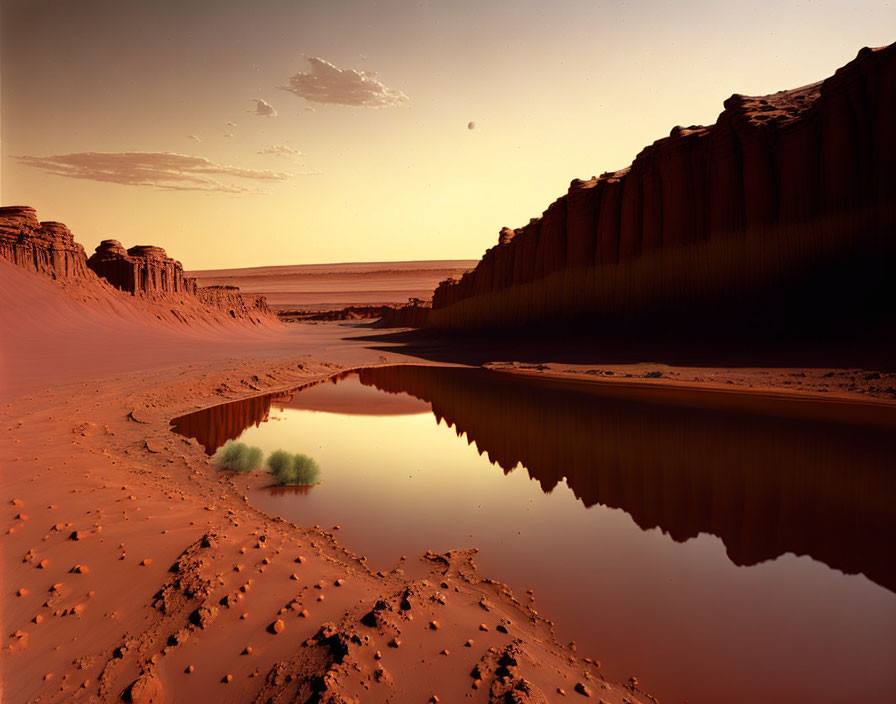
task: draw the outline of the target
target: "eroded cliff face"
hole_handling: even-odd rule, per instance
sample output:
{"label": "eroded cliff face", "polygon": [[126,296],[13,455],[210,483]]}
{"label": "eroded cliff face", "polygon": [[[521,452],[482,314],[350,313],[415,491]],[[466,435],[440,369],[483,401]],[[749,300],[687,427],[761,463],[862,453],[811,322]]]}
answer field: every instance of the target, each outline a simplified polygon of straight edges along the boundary
{"label": "eroded cliff face", "polygon": [[87,261],[88,266],[96,273],[118,289],[137,294],[196,294],[196,283],[194,279],[185,277],[182,263],[167,256],[165,250],[159,247],[141,245],[132,247],[127,250],[116,240],[103,240],[94,253]]}
{"label": "eroded cliff face", "polygon": [[893,263],[896,243],[896,45],[880,49],[862,49],[857,58],[823,82],[762,97],[731,96],[714,126],[678,128],[642,151],[629,168],[571,184],[568,192],[523,228],[501,230],[498,244],[487,251],[475,269],[457,280],[444,282],[435,290],[427,326],[447,330],[469,330],[525,326],[558,319],[585,319],[598,323],[642,315],[661,317],[735,308],[758,317],[784,310],[797,313],[816,300],[848,310],[874,300]]}
{"label": "eroded cliff face", "polygon": [[[208,307],[218,308],[234,319],[248,319],[254,322],[262,322],[267,319],[273,319],[277,317],[270,309],[264,296],[240,293],[239,287],[233,286],[209,286],[196,289],[196,295],[201,302]],[[190,281],[195,283],[195,279],[190,279]]]}
{"label": "eroded cliff face", "polygon": [[223,319],[245,321],[255,324],[276,323],[276,318],[263,296],[242,294],[236,286],[197,287],[196,279],[185,276],[182,264],[167,255],[163,248],[146,245],[134,246],[127,250],[116,240],[104,240],[89,259],[66,225],[54,222],[39,222],[34,209],[26,206],[0,207],[0,256],[34,272],[64,281],[81,282],[105,295],[111,292],[107,285],[157,306],[156,317],[171,317],[180,323],[198,322],[208,312]]}
{"label": "eroded cliff face", "polygon": [[55,222],[38,222],[35,209],[25,206],[0,207],[0,256],[18,265],[35,272],[57,278],[74,278],[90,276],[84,248],[75,241],[72,234],[65,225]]}

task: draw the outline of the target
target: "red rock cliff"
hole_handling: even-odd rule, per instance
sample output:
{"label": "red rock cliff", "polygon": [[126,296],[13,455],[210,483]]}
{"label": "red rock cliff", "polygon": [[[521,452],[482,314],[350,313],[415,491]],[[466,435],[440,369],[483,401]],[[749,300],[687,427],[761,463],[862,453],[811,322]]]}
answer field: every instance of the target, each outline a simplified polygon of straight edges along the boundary
{"label": "red rock cliff", "polygon": [[172,294],[195,294],[196,284],[194,279],[185,277],[182,264],[166,255],[165,250],[159,247],[142,245],[132,247],[127,250],[116,240],[103,240],[87,263],[91,269],[118,289],[137,294],[167,293]]}
{"label": "red rock cliff", "polygon": [[90,273],[87,267],[85,251],[81,245],[75,242],[72,234],[65,225],[55,222],[38,222],[35,209],[25,206],[0,207],[0,256],[30,270],[56,278],[89,277]]}
{"label": "red rock cliff", "polygon": [[196,279],[185,276],[181,263],[167,256],[165,250],[156,246],[138,245],[126,250],[117,240],[104,240],[89,259],[66,226],[60,223],[38,221],[34,209],[26,206],[0,207],[0,256],[34,272],[62,280],[77,279],[93,286],[109,284],[115,288],[143,299],[160,308],[159,317],[171,316],[182,323],[196,320],[210,312],[215,316],[248,321],[255,324],[274,323],[276,319],[263,296],[242,294],[233,286],[197,288]]}
{"label": "red rock cliff", "polygon": [[568,192],[530,223],[516,230],[502,229],[498,244],[487,251],[476,268],[457,281],[445,281],[435,290],[427,326],[445,330],[470,330],[522,326],[563,319],[584,318],[596,324],[640,316],[663,317],[710,309],[731,311],[733,305],[756,317],[785,310],[800,315],[818,302],[841,308],[843,315],[880,297],[880,281],[891,277],[896,230],[896,44],[882,49],[861,49],[857,58],[823,82],[762,97],[731,96],[714,126],[680,128],[643,150],[628,169],[572,183]]}

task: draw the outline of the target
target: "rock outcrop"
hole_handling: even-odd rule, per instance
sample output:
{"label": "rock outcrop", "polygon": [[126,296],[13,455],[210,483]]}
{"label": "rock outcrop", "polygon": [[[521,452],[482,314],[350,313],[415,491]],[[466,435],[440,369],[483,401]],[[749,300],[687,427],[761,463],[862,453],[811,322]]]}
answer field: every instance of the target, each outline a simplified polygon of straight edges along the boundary
{"label": "rock outcrop", "polygon": [[444,282],[435,290],[427,327],[457,331],[528,326],[572,318],[599,325],[640,318],[672,320],[690,315],[697,321],[722,311],[733,325],[753,324],[766,317],[812,314],[814,307],[827,317],[877,306],[892,275],[896,237],[896,44],[882,49],[861,49],[857,58],[823,82],[762,97],[731,96],[713,127],[675,127],[668,136],[643,150],[629,168],[571,184],[568,192],[523,228],[501,230],[498,244],[487,251],[476,268],[457,280]]}
{"label": "rock outcrop", "polygon": [[[235,286],[209,286],[196,289],[196,294],[200,301],[208,307],[214,307],[224,311],[233,318],[245,318],[258,321],[264,318],[275,318],[264,296],[249,294],[241,294],[239,288]],[[188,280],[195,285],[195,279]]]}
{"label": "rock outcrop", "polygon": [[55,222],[38,222],[35,209],[25,206],[0,207],[0,256],[18,265],[35,272],[57,278],[90,277],[84,248],[75,241],[72,234],[65,225]]}
{"label": "rock outcrop", "polygon": [[103,240],[87,263],[92,270],[118,289],[136,294],[196,294],[196,283],[194,279],[185,277],[182,263],[167,256],[165,250],[159,247],[142,245],[134,246],[127,250],[116,240]]}
{"label": "rock outcrop", "polygon": [[162,247],[139,245],[126,250],[117,240],[103,240],[89,259],[66,226],[56,222],[39,222],[34,209],[27,206],[0,207],[0,256],[22,267],[54,279],[81,281],[104,295],[112,292],[106,285],[145,300],[158,308],[157,318],[173,317],[180,324],[209,318],[208,311],[217,316],[259,324],[272,323],[277,320],[263,295],[242,294],[235,286],[214,286],[199,288],[194,278],[185,276],[182,264],[167,255]]}

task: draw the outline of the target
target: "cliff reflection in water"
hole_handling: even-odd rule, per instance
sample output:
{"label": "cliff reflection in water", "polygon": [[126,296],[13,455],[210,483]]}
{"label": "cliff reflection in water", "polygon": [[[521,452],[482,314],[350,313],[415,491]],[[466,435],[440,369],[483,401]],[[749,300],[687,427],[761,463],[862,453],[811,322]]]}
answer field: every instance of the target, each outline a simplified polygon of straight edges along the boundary
{"label": "cliff reflection in water", "polygon": [[598,503],[627,511],[642,529],[658,527],[680,542],[706,531],[723,539],[729,557],[736,565],[752,565],[787,553],[806,554],[846,573],[859,573],[896,592],[896,564],[888,557],[896,535],[896,520],[891,511],[896,502],[893,461],[896,444],[892,430],[729,413],[603,398],[587,391],[586,385],[519,378],[488,371],[414,366],[361,369],[360,380],[388,392],[412,394],[431,403],[434,414],[469,439],[507,474],[520,462],[548,493],[564,478],[578,499],[588,507]]}
{"label": "cliff reflection in water", "polygon": [[[660,528],[678,542],[705,532],[721,537],[732,563],[745,566],[772,559],[789,552],[808,555],[846,573],[860,573],[896,593],[896,564],[887,556],[896,537],[896,521],[890,508],[896,504],[896,484],[892,475],[896,436],[891,429],[763,415],[658,404],[601,396],[601,385],[528,378],[475,369],[415,366],[394,366],[359,370],[360,383],[391,393],[406,393],[430,403],[434,414],[474,444],[507,474],[520,463],[547,494],[563,479],[585,507],[600,504],[625,510],[642,529]],[[175,431],[197,439],[210,453],[245,430],[266,420],[273,401],[301,408],[301,394],[272,394],[218,406],[173,420]]]}

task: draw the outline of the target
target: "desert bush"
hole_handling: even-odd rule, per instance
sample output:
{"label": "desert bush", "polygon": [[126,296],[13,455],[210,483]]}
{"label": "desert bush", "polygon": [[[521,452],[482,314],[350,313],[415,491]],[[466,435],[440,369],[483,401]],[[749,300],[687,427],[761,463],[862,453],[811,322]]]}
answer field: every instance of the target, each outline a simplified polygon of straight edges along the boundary
{"label": "desert bush", "polygon": [[287,467],[290,467],[293,463],[293,456],[289,453],[283,450],[276,450],[269,455],[266,461],[269,472],[274,475],[282,474]]}
{"label": "desert bush", "polygon": [[[319,482],[321,471],[319,465],[314,459],[303,454],[298,454],[291,456],[282,451],[278,451],[270,457],[268,462],[270,470],[276,484],[288,486],[309,486]],[[271,462],[275,455],[277,455],[276,461]]]}
{"label": "desert bush", "polygon": [[228,441],[215,455],[214,461],[221,469],[239,472],[248,472],[258,468],[262,462],[263,453],[260,448],[249,446],[241,442]]}

